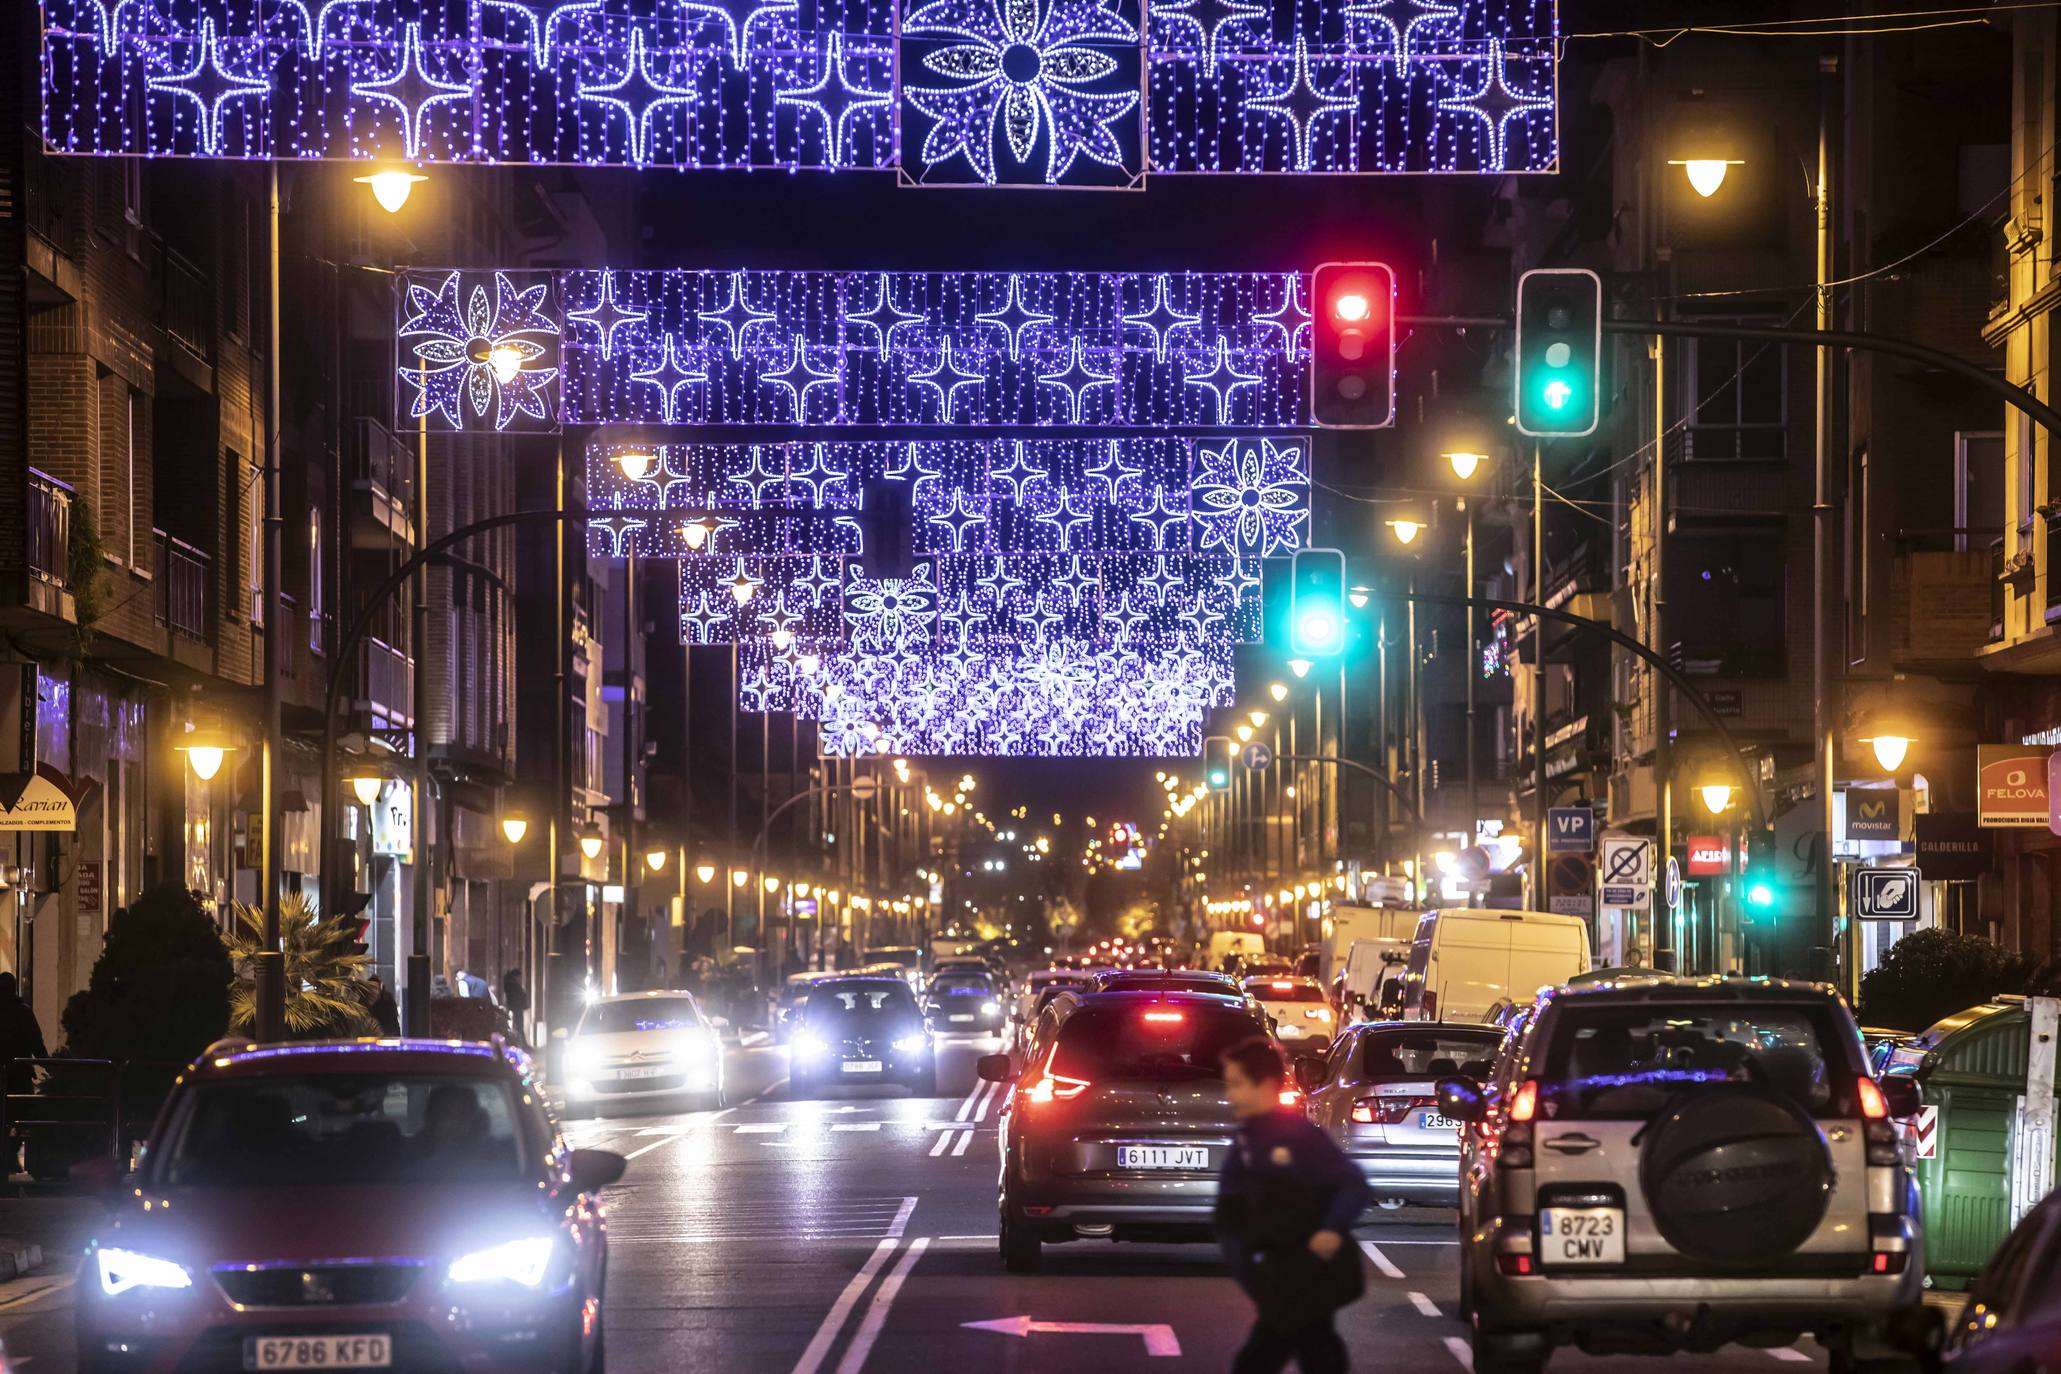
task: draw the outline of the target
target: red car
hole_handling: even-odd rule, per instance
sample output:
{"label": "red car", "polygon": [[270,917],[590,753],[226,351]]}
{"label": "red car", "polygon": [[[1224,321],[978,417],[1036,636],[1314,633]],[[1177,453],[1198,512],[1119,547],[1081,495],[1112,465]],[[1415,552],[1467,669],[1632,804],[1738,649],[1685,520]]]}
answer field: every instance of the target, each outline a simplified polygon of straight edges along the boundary
{"label": "red car", "polygon": [[571,1374],[602,1370],[605,1225],[596,1193],[622,1176],[622,1155],[567,1147],[550,1115],[528,1056],[499,1044],[373,1039],[282,1045],[218,1044],[178,1081],[154,1126],[138,1173],[123,1180],[106,1171],[114,1207],[85,1254],[78,1282],[78,1351],[85,1374],[271,1370],[542,1371]]}

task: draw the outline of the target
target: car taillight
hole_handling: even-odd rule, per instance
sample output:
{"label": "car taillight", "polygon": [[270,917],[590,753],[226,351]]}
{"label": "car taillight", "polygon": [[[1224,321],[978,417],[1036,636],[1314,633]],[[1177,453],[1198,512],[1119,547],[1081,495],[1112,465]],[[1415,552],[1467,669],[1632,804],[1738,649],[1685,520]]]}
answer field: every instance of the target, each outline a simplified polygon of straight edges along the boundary
{"label": "car taillight", "polygon": [[1534,1080],[1527,1080],[1521,1084],[1512,1097],[1508,1118],[1512,1122],[1527,1123],[1532,1120],[1536,1111],[1538,1092],[1538,1083]]}
{"label": "car taillight", "polygon": [[1404,1120],[1413,1112],[1436,1107],[1434,1099],[1423,1097],[1388,1096],[1384,1097],[1363,1098],[1356,1102],[1350,1114],[1351,1120],[1364,1124],[1396,1124]]}
{"label": "car taillight", "polygon": [[1033,1103],[1048,1103],[1058,1100],[1070,1100],[1077,1097],[1090,1086],[1089,1081],[1051,1073],[1047,1071],[1034,1084],[1029,1091],[1028,1100]]}
{"label": "car taillight", "polygon": [[1880,1087],[1872,1078],[1862,1077],[1856,1080],[1857,1091],[1862,1115],[1869,1120],[1887,1120],[1889,1115],[1885,1097]]}
{"label": "car taillight", "polygon": [[1179,1023],[1184,1020],[1184,1016],[1181,1012],[1153,1011],[1143,1013],[1143,1018],[1146,1022],[1157,1023]]}
{"label": "car taillight", "polygon": [[1294,1107],[1302,1104],[1302,1095],[1297,1089],[1284,1088],[1278,1092],[1278,1102],[1281,1107]]}

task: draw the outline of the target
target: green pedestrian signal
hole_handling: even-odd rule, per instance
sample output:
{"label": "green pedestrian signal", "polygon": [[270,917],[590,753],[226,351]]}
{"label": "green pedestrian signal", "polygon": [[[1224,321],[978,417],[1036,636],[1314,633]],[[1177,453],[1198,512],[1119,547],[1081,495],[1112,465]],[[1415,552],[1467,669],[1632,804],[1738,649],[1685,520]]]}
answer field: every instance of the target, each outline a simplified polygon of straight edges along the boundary
{"label": "green pedestrian signal", "polygon": [[1233,754],[1231,739],[1225,736],[1207,736],[1204,741],[1204,759],[1203,774],[1206,787],[1212,791],[1227,791],[1231,787]]}
{"label": "green pedestrian signal", "polygon": [[1341,653],[1345,642],[1346,614],[1345,560],[1342,551],[1331,549],[1304,549],[1293,554],[1291,570],[1289,642],[1293,655],[1301,658],[1332,657]]}
{"label": "green pedestrian signal", "polygon": [[1601,284],[1597,274],[1586,269],[1535,269],[1522,274],[1517,289],[1515,376],[1515,424],[1520,433],[1536,437],[1585,436],[1596,429],[1600,415],[1600,360]]}

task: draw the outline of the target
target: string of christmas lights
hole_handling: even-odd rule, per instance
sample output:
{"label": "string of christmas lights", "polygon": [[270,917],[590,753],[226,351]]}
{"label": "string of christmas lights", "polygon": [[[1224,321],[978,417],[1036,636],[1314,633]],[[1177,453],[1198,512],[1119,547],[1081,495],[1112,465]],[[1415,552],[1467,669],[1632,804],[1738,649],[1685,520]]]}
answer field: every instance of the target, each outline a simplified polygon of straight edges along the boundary
{"label": "string of christmas lights", "polygon": [[1555,0],[1161,0],[1142,23],[1137,0],[592,0],[44,0],[41,74],[43,137],[53,151],[87,155],[899,171],[910,183],[1136,187],[1147,170],[1165,173],[1497,173],[1555,168]]}

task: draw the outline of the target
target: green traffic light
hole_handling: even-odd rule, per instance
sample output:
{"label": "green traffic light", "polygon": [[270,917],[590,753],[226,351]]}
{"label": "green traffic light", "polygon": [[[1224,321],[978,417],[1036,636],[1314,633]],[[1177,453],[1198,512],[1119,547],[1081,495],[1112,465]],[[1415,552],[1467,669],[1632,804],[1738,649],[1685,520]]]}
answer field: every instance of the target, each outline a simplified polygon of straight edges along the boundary
{"label": "green traffic light", "polygon": [[1547,383],[1543,390],[1543,400],[1548,407],[1554,410],[1564,409],[1573,396],[1573,389],[1563,380],[1556,378]]}
{"label": "green traffic light", "polygon": [[1297,631],[1300,642],[1311,650],[1321,652],[1336,644],[1339,636],[1339,619],[1336,613],[1328,608],[1320,606],[1306,609],[1297,622]]}
{"label": "green traffic light", "polygon": [[1752,907],[1765,909],[1775,905],[1776,895],[1774,887],[1765,880],[1750,880],[1746,888],[1745,897],[1747,904]]}
{"label": "green traffic light", "polygon": [[1212,787],[1223,787],[1228,779],[1228,775],[1221,771],[1211,771],[1209,780]]}

